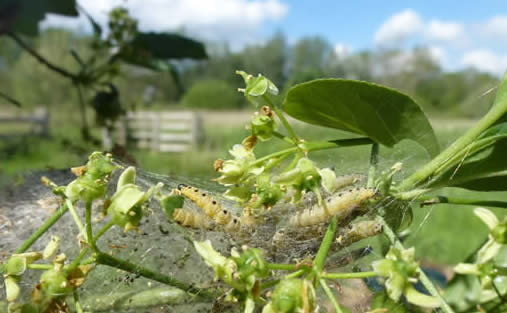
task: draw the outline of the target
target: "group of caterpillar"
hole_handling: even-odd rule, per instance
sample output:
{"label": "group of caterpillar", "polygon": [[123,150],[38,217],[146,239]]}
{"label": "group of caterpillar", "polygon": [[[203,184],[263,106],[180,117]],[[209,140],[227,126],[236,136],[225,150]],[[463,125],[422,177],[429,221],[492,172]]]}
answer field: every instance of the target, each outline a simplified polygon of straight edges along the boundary
{"label": "group of caterpillar", "polygon": [[226,231],[233,231],[238,230],[241,226],[240,219],[221,206],[212,196],[195,188],[183,184],[179,184],[178,187],[179,192],[184,196],[195,203],[203,210],[205,215],[198,213],[192,212],[182,209],[176,209],[173,214],[173,219],[181,225],[193,228],[209,228],[212,224],[209,219],[213,220],[217,224],[223,226]]}
{"label": "group of caterpillar", "polygon": [[345,220],[347,218],[352,216],[354,212],[361,208],[361,206],[366,201],[376,196],[376,190],[369,188],[365,188],[361,187],[336,194],[326,199],[326,205],[320,206],[316,204],[311,208],[309,208],[291,217],[289,221],[289,225],[295,227],[315,225],[327,222],[332,216],[337,216],[339,221]]}

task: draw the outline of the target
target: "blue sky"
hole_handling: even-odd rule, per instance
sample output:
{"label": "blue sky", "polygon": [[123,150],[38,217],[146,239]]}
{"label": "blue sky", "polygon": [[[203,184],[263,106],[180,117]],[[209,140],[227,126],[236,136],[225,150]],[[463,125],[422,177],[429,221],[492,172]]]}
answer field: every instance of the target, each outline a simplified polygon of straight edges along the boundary
{"label": "blue sky", "polygon": [[[507,1],[438,1],[434,0],[418,1],[400,1],[264,0],[80,0],[77,1],[101,22],[105,23],[107,10],[121,3],[129,8],[132,15],[139,19],[141,29],[155,31],[182,29],[203,39],[229,41],[232,47],[238,49],[245,45],[264,41],[277,31],[283,31],[291,44],[305,36],[319,35],[327,39],[340,55],[368,49],[401,48],[408,54],[413,46],[427,46],[434,57],[445,69],[454,70],[470,66],[499,75],[507,69]],[[65,26],[86,31],[89,27],[83,17],[76,20],[50,16],[45,24]]]}

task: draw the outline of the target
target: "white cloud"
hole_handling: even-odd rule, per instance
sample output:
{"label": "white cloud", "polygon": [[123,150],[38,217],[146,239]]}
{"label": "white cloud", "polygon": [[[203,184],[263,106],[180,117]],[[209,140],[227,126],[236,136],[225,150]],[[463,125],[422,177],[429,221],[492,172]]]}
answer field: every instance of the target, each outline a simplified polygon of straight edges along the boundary
{"label": "white cloud", "polygon": [[507,67],[507,55],[499,55],[489,50],[483,49],[478,50],[474,50],[466,52],[463,56],[462,61],[463,65],[475,67],[479,70],[489,72],[500,76],[506,71]]}
{"label": "white cloud", "polygon": [[388,45],[402,41],[412,36],[421,32],[423,28],[423,23],[419,15],[413,10],[407,9],[392,16],[383,24],[380,27],[375,34],[374,39],[376,44],[381,45]]}
{"label": "white cloud", "polygon": [[482,30],[485,34],[490,36],[496,39],[500,39],[507,40],[507,16],[495,16],[490,19],[483,24]]}
{"label": "white cloud", "polygon": [[[131,0],[127,2],[116,0],[111,1],[97,0],[80,0],[80,4],[101,24],[105,24],[107,17],[107,12],[116,5],[125,5],[129,10],[130,14],[139,20],[139,28],[144,31],[162,31],[180,29],[184,29],[190,33],[202,38],[216,40],[229,40],[235,42],[248,42],[250,38],[255,38],[263,23],[267,21],[276,21],[282,19],[288,13],[288,5],[279,0],[174,0],[170,1],[164,0]],[[70,26],[72,20],[53,15],[46,20],[43,25],[64,26]],[[82,15],[75,23],[76,27],[83,28],[87,21]]]}
{"label": "white cloud", "polygon": [[425,32],[427,37],[431,40],[456,42],[463,39],[465,33],[463,24],[455,22],[445,22],[437,20],[431,20],[425,28],[426,30]]}
{"label": "white cloud", "polygon": [[337,43],[336,45],[335,43],[334,50],[335,54],[338,59],[342,59],[348,56],[352,51],[352,49],[350,45],[343,43]]}
{"label": "white cloud", "polygon": [[428,51],[430,56],[433,60],[441,65],[445,64],[447,60],[447,53],[442,47],[436,46],[428,46]]}

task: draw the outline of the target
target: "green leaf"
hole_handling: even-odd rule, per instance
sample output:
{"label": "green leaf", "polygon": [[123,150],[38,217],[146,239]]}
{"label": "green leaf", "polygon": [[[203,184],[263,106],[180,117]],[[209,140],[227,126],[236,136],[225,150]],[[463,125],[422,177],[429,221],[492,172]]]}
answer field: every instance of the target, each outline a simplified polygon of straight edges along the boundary
{"label": "green leaf", "polygon": [[404,139],[409,139],[415,141],[423,146],[432,157],[439,153],[439,147],[433,129],[420,107],[408,96],[393,89],[367,82],[339,79],[320,79],[297,85],[290,89],[285,100],[283,109],[289,115],[299,120],[312,124],[349,131],[357,134],[364,135],[379,143],[390,147]]}
{"label": "green leaf", "polygon": [[431,186],[435,187],[448,186],[460,187],[472,190],[481,191],[503,191],[507,190],[507,163],[505,157],[507,154],[507,122],[505,122],[491,127],[480,136],[477,141],[470,146],[471,152],[465,162],[459,159],[451,165],[441,174],[431,182]]}
{"label": "green leaf", "polygon": [[39,22],[44,20],[46,14],[50,13],[68,16],[78,17],[78,13],[76,9],[76,4],[75,0],[39,0],[35,1],[27,0],[0,0],[0,13],[5,19],[5,24],[2,17],[2,25],[0,27],[0,33],[10,31],[23,34],[25,35],[34,36],[38,34]]}
{"label": "green leaf", "polygon": [[162,209],[168,217],[172,220],[174,210],[178,208],[182,208],[184,203],[184,197],[180,195],[172,195],[161,199],[160,202]]}
{"label": "green leaf", "polygon": [[194,40],[177,34],[161,33],[145,33],[141,32],[137,34],[132,43],[134,50],[132,57],[163,59],[181,59],[185,58],[200,59],[206,59],[207,55],[203,44]]}

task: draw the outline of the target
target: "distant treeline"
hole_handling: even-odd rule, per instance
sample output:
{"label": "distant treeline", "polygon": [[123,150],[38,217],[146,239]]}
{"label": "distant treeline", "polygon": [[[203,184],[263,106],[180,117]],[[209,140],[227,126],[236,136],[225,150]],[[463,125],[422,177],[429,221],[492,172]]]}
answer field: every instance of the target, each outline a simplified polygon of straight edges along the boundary
{"label": "distant treeline", "polygon": [[[292,85],[314,79],[326,77],[357,79],[380,83],[400,90],[410,95],[431,114],[439,114],[468,117],[479,116],[485,112],[492,101],[499,78],[473,69],[466,69],[456,72],[445,72],[425,47],[418,47],[409,52],[396,50],[359,51],[346,55],[338,55],[331,44],[321,37],[305,37],[290,46],[283,34],[278,33],[264,43],[247,46],[238,51],[231,50],[226,43],[206,42],[209,59],[205,61],[186,61],[176,64],[179,74],[179,82],[169,73],[152,72],[136,67],[122,67],[120,77],[114,82],[118,88],[122,104],[127,107],[185,106],[194,108],[223,109],[243,108],[246,104],[236,89],[243,84],[241,78],[234,73],[238,68],[254,74],[261,73],[270,78],[284,94]],[[69,81],[48,70],[6,38],[0,38],[0,84],[3,90],[27,107],[42,105],[57,107],[78,101],[75,90],[69,86]],[[59,29],[48,29],[29,43],[44,56],[65,68],[78,71],[79,65],[72,55],[72,49],[84,56],[91,53],[89,49],[90,37]]]}

